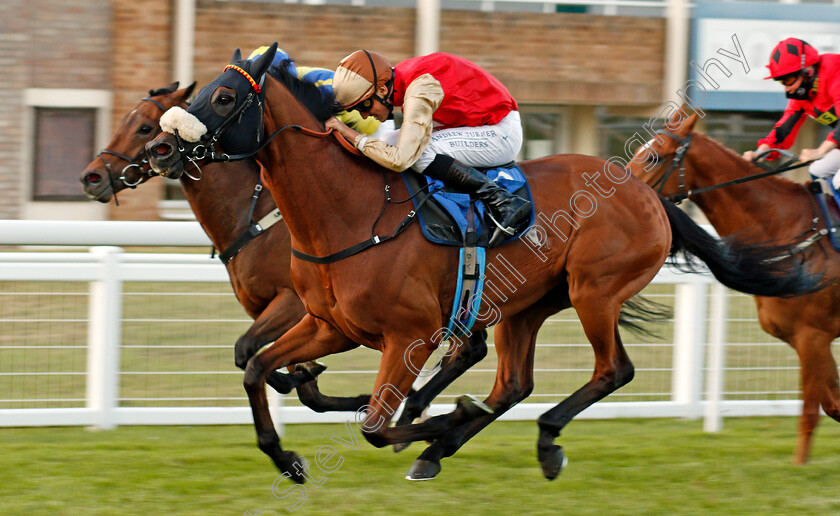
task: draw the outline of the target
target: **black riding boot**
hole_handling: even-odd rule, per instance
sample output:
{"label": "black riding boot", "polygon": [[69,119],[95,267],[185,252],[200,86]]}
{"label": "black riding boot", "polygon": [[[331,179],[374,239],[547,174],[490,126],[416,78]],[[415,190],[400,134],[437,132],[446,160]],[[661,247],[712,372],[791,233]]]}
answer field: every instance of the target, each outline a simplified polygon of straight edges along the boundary
{"label": "black riding boot", "polygon": [[473,168],[458,162],[449,156],[437,155],[431,164],[424,170],[424,174],[440,180],[445,184],[465,193],[474,194],[483,202],[490,216],[496,226],[488,245],[492,248],[514,234],[514,228],[529,216],[531,203],[524,199],[508,192],[484,174]]}

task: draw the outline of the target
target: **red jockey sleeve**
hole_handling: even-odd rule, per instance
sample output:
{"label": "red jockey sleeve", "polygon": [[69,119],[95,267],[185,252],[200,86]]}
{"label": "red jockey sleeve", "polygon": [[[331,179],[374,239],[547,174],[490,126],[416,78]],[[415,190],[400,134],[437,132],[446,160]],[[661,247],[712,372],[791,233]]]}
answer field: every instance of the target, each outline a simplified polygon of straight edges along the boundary
{"label": "red jockey sleeve", "polygon": [[758,141],[758,146],[765,144],[773,148],[788,149],[793,145],[799,130],[805,119],[805,111],[799,106],[799,102],[795,100],[790,100],[781,119],[775,124],[768,136]]}
{"label": "red jockey sleeve", "polygon": [[[831,99],[835,99],[833,106],[835,114],[840,114],[840,80],[835,80],[829,87],[828,92]],[[835,126],[832,132],[827,136],[826,140],[831,141],[840,146],[840,122],[835,122]]]}

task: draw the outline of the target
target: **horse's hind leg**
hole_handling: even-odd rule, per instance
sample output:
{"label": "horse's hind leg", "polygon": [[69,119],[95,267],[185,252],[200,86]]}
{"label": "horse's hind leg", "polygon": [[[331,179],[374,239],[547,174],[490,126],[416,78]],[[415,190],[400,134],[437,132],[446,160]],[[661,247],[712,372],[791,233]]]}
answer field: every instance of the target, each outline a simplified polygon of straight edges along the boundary
{"label": "horse's hind leg", "polygon": [[[417,418],[421,416],[423,412],[441,392],[471,367],[486,357],[487,351],[486,341],[487,335],[485,329],[471,334],[466,343],[459,340],[452,344],[456,346],[442,362],[440,371],[435,374],[417,391],[410,394],[406,400],[402,412],[395,425],[400,426],[409,424]],[[400,443],[394,445],[394,451],[399,452],[406,448],[410,443]]]}
{"label": "horse's hind leg", "polygon": [[536,338],[539,327],[549,315],[556,312],[559,308],[542,305],[525,311],[509,318],[497,325],[494,330],[494,340],[498,358],[498,367],[494,387],[484,403],[493,409],[493,413],[475,414],[478,416],[450,430],[431,444],[417,459],[406,476],[410,480],[428,480],[434,478],[441,469],[440,461],[444,458],[452,455],[471,438],[514,405],[527,397],[533,389],[533,364]]}
{"label": "horse's hind leg", "polygon": [[810,329],[797,331],[791,343],[799,355],[801,365],[800,374],[802,390],[803,406],[799,424],[799,432],[793,462],[797,464],[804,464],[808,460],[814,432],[821,416],[819,410],[821,405],[829,416],[840,422],[840,414],[837,366],[831,352],[831,336],[823,331]]}
{"label": "horse's hind leg", "polygon": [[559,404],[538,418],[539,434],[537,446],[538,456],[544,475],[550,480],[555,478],[561,472],[566,460],[561,447],[554,444],[555,438],[559,436],[561,430],[579,413],[594,403],[631,381],[634,375],[634,368],[622,345],[618,332],[618,322],[620,303],[613,302],[593,296],[582,300],[572,300],[587,337],[593,348],[596,357],[594,373],[588,382]]}

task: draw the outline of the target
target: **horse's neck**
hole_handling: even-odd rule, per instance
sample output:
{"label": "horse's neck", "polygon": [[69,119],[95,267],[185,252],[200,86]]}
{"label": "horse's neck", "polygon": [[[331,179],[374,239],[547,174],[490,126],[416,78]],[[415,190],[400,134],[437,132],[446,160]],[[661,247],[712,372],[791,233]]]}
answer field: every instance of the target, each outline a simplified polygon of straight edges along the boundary
{"label": "horse's neck", "polygon": [[[724,187],[697,195],[691,198],[703,212],[720,235],[725,236],[745,231],[753,238],[782,239],[801,233],[803,224],[809,225],[813,211],[812,203],[805,188],[775,177],[770,177],[737,185]],[[749,166],[738,156],[716,148],[712,142],[705,142],[686,157],[688,187],[694,190],[723,183],[763,171],[755,167]]]}
{"label": "horse's neck", "polygon": [[[238,237],[246,231],[251,221],[248,218],[254,188],[259,179],[259,169],[253,162],[241,161],[239,162],[209,164],[203,167],[201,179],[197,181],[182,175],[181,183],[184,193],[198,221],[204,229],[214,246],[221,251],[225,249]],[[265,191],[260,197],[253,219],[258,219],[275,207],[269,195]]]}
{"label": "horse's neck", "polygon": [[[288,226],[294,248],[302,252],[321,256],[333,253],[370,237],[370,230],[384,198],[383,181],[373,162],[353,158],[328,138],[312,137],[294,129],[286,129],[274,138],[258,157],[266,167],[266,182]],[[268,89],[265,110],[265,127],[268,134],[288,125],[297,125],[320,131],[314,118],[284,87]],[[271,106],[281,106],[272,111]]]}

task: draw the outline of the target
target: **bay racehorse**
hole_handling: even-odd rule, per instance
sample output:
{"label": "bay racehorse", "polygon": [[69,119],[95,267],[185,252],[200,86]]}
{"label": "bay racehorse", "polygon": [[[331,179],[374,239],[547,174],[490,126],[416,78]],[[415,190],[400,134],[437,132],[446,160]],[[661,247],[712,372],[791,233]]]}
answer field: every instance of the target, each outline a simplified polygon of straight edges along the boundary
{"label": "bay racehorse", "polygon": [[805,186],[775,175],[748,182],[716,188],[694,195],[694,191],[738,180],[765,171],[704,134],[693,131],[698,115],[677,111],[657,137],[639,150],[630,165],[633,174],[656,186],[663,194],[689,198],[700,208],[720,235],[743,235],[754,241],[801,244],[796,258],[813,270],[823,271],[828,287],[800,298],[755,297],[759,321],[763,330],[793,347],[799,358],[803,405],[797,442],[793,458],[795,463],[804,463],[808,459],[813,433],[820,417],[820,407],[833,419],[840,421],[840,392],[837,366],[831,352],[831,341],[840,336],[840,257],[825,236],[825,221],[815,198]]}
{"label": "bay racehorse", "polygon": [[[263,188],[259,164],[251,159],[238,161],[209,163],[198,172],[183,175],[180,180],[184,194],[197,219],[225,263],[237,299],[254,322],[235,344],[235,364],[241,368],[265,344],[273,342],[301,319],[305,312],[290,277],[290,242],[289,233],[270,195],[261,194]],[[101,202],[108,202],[124,189],[138,187],[156,175],[145,160],[144,146],[161,132],[159,120],[164,112],[175,105],[185,109],[195,84],[179,90],[176,82],[167,87],[150,91],[122,120],[110,143],[85,169],[80,177],[86,196]],[[486,355],[485,335],[478,333],[465,346],[458,340],[453,345],[453,351],[443,359],[441,371],[407,399],[400,420],[403,425],[419,416],[437,395],[458,376]],[[276,391],[286,394],[295,387],[303,404],[318,412],[335,411],[354,411],[367,404],[370,395],[345,397],[325,396],[319,391],[316,378],[324,366],[312,362],[296,366],[290,376],[272,372],[267,381]],[[265,218],[274,221],[274,225],[255,226],[255,222]]]}
{"label": "bay racehorse", "polygon": [[[383,352],[370,403],[360,414],[362,434],[374,446],[428,439],[436,440],[416,460],[409,477],[432,478],[440,471],[440,459],[453,454],[463,443],[530,393],[533,386],[534,346],[538,329],[550,314],[574,306],[596,356],[593,377],[563,402],[539,417],[538,456],[546,478],[556,478],[566,461],[561,448],[553,442],[563,427],[578,413],[631,380],[635,371],[618,334],[620,307],[651,281],[670,254],[684,250],[702,259],[722,282],[738,290],[769,295],[796,294],[814,289],[819,281],[783,261],[764,267],[767,249],[733,248],[730,243],[714,239],[674,205],[668,203],[623,168],[595,157],[562,154],[520,164],[530,183],[541,224],[533,226],[526,237],[488,251],[484,308],[477,316],[476,330],[494,324],[498,366],[494,386],[482,405],[461,397],[454,412],[413,425],[389,427],[388,422],[422,367],[438,345],[454,296],[458,249],[436,246],[424,239],[409,207],[386,200],[408,198],[407,189],[398,177],[365,158],[349,154],[333,139],[313,137],[334,108],[312,87],[281,71],[276,78],[266,74],[277,43],[253,63],[241,60],[239,50],[218,78],[203,88],[187,111],[170,109],[161,121],[165,131],[146,147],[154,170],[178,176],[189,159],[243,159],[255,154],[266,167],[266,182],[288,225],[293,251],[291,276],[308,312],[300,322],[247,364],[244,385],[250,399],[260,449],[290,478],[303,482],[301,458],[282,448],[272,423],[263,386],[269,371],[363,345]],[[234,155],[220,155],[212,148],[217,142]]]}

